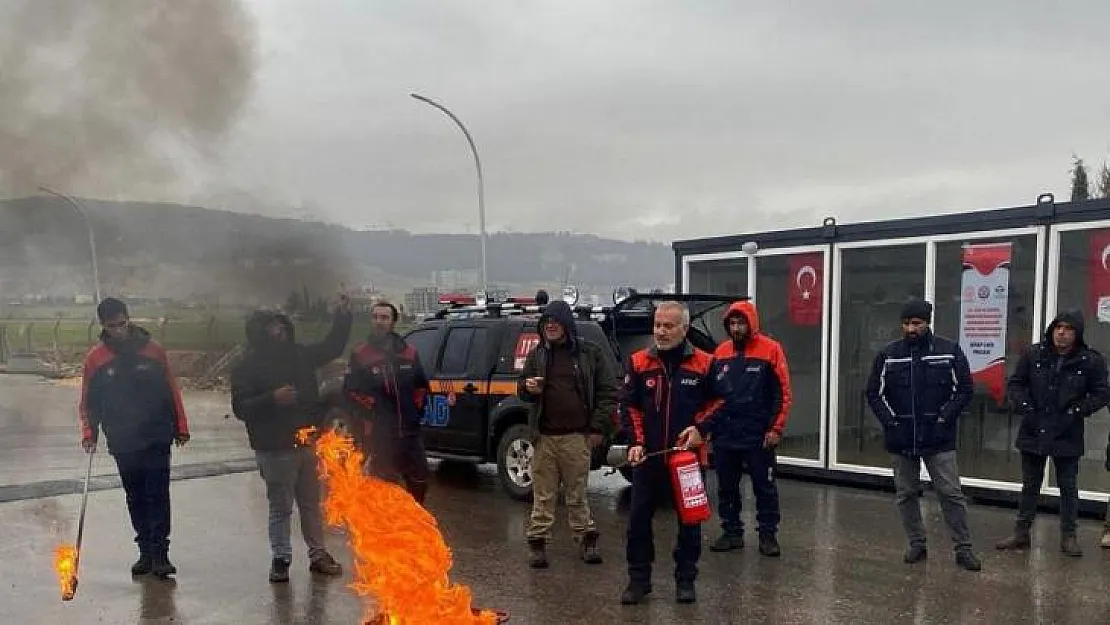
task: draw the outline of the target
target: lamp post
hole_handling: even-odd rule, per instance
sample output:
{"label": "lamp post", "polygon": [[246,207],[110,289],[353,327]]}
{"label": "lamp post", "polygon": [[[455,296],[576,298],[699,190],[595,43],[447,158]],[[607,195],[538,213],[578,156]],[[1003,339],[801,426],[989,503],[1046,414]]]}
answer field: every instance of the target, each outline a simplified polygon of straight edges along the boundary
{"label": "lamp post", "polygon": [[479,154],[474,142],[468,130],[459,118],[444,106],[431,99],[416,93],[411,93],[410,96],[439,110],[445,114],[457,125],[464,135],[470,147],[475,163],[477,175],[479,220],[481,255],[481,277],[482,291],[488,295],[487,264],[487,237],[485,223],[484,192],[483,178]]}
{"label": "lamp post", "polygon": [[92,267],[95,298],[97,305],[101,300],[101,295],[97,255],[94,231],[87,213],[83,206],[75,198],[53,190],[44,186],[39,186],[39,190],[63,199],[73,207],[83,219],[87,230]]}

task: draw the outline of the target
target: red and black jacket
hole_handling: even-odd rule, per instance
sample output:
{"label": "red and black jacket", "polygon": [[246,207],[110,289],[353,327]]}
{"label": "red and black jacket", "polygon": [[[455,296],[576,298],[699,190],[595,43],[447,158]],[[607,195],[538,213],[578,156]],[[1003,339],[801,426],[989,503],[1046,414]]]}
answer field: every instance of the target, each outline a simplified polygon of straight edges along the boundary
{"label": "red and black jacket", "polygon": [[416,431],[420,428],[425,399],[429,389],[428,381],[415,348],[404,341],[400,336],[393,334],[382,343],[372,342],[362,342],[356,345],[351,355],[349,370],[344,382],[344,392],[348,398],[369,412],[374,425],[399,434],[406,431]]}
{"label": "red and black jacket", "polygon": [[675,446],[680,433],[688,427],[700,423],[713,415],[723,404],[721,389],[715,381],[713,356],[686,343],[676,349],[682,350],[676,366],[668,366],[655,347],[633,353],[627,366],[621,396],[620,408],[624,427],[631,435],[633,445],[643,445],[649,453]]}
{"label": "red and black jacket", "polygon": [[79,417],[82,439],[97,440],[100,430],[104,432],[109,452],[113,454],[135,452],[158,446],[169,446],[177,436],[188,435],[188,423],[179,390],[171,373],[165,351],[144,329],[133,326],[129,337],[118,340],[105,333],[85,357],[79,408]]}
{"label": "red and black jacket", "polygon": [[728,392],[725,405],[712,420],[704,422],[699,428],[703,433],[712,435],[714,448],[745,450],[760,448],[766,434],[771,431],[781,436],[785,428],[792,403],[792,392],[786,357],[780,344],[761,332],[758,310],[751,301],[740,301],[732,304],[724,315],[726,331],[729,317],[741,315],[747,320],[750,335],[740,344],[731,339],[720,344],[713,355]]}

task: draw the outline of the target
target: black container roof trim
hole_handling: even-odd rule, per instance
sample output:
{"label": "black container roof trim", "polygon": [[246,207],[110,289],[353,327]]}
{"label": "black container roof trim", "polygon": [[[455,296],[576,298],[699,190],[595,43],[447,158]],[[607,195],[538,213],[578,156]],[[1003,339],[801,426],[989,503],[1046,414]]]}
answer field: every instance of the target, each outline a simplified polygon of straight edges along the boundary
{"label": "black container roof trim", "polygon": [[735,251],[740,250],[743,244],[750,241],[757,243],[760,249],[766,249],[845,242],[976,232],[1026,227],[1051,222],[1070,222],[1110,218],[1110,198],[1080,202],[1054,203],[1050,195],[1040,197],[1037,204],[1008,208],[971,211],[960,213],[841,224],[829,223],[830,218],[826,218],[826,226],[730,235],[676,241],[671,245],[677,256]]}

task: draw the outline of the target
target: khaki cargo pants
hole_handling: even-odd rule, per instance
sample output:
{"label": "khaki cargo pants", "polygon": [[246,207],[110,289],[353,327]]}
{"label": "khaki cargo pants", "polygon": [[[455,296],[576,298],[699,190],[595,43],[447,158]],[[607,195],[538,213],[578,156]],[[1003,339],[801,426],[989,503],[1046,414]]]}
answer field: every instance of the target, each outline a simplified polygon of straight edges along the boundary
{"label": "khaki cargo pants", "polygon": [[554,524],[560,486],[563,485],[569,525],[576,540],[580,540],[584,534],[597,532],[586,498],[586,490],[590,468],[591,454],[586,435],[580,434],[562,435],[540,435],[537,440],[532,462],[533,484],[533,506],[526,532],[528,540],[542,539],[546,542],[551,541],[551,528]]}

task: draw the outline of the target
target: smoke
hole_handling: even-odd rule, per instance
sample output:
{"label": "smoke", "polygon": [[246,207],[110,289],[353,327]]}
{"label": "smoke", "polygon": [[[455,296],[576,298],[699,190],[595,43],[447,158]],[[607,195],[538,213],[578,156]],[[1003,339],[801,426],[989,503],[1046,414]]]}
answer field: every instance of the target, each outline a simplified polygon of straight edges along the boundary
{"label": "smoke", "polygon": [[219,149],[252,92],[255,67],[255,24],[237,0],[5,0],[0,6],[0,195],[15,196],[34,194],[40,184],[72,194],[99,197],[166,197],[194,183],[206,164],[218,157]]}

